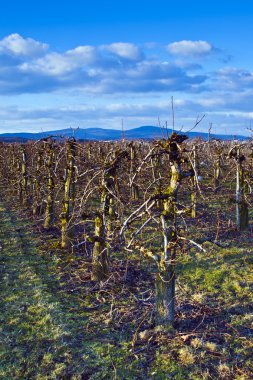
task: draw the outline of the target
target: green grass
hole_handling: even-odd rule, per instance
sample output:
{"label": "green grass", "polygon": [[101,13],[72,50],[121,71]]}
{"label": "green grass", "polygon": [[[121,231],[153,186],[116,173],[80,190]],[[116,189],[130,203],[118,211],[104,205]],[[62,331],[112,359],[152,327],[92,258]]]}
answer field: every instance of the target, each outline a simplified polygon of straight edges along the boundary
{"label": "green grass", "polygon": [[[103,345],[89,342],[96,337],[87,334],[86,329],[88,317],[73,297],[61,294],[59,280],[52,270],[57,264],[57,260],[50,262],[37,252],[35,238],[28,232],[29,226],[25,220],[15,218],[13,212],[8,212],[1,206],[0,230],[1,254],[1,309],[0,320],[1,324],[0,379],[51,379],[64,378],[69,372],[73,376],[81,376],[85,368],[89,369],[96,358],[96,367],[101,357],[100,351]],[[79,311],[73,313],[72,309]]]}
{"label": "green grass", "polygon": [[[198,253],[193,251],[190,255],[186,257],[180,267],[179,284],[186,284],[181,302],[190,302],[195,307],[197,316],[195,323],[199,325],[195,334],[189,341],[192,353],[197,359],[198,365],[192,365],[192,379],[201,367],[209,372],[210,377],[212,372],[215,379],[215,372],[217,378],[238,379],[250,379],[253,374],[252,356],[253,350],[253,273],[252,269],[253,259],[253,250],[247,242],[247,234],[238,235],[233,247],[224,249],[207,245],[207,253]],[[210,355],[210,346],[207,350],[209,340],[213,344],[215,355]],[[203,311],[198,318],[198,308]],[[187,319],[187,315],[180,316]]]}

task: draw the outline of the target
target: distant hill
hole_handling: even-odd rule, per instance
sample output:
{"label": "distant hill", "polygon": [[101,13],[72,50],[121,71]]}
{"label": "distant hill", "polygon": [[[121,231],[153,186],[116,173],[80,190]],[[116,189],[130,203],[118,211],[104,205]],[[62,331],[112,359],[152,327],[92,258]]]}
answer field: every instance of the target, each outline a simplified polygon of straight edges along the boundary
{"label": "distant hill", "polygon": [[[39,140],[46,137],[50,136],[54,136],[56,138],[67,138],[73,136],[73,132],[72,129],[65,129],[61,130],[53,131],[34,133],[8,133],[0,134],[0,141],[5,142],[24,142],[32,140]],[[113,129],[91,128],[85,129],[76,129],[75,134],[76,139],[81,140],[94,140],[98,141],[111,140],[117,140],[122,139],[122,131]],[[129,140],[140,139],[152,139],[159,138],[163,137],[163,133],[161,129],[157,127],[153,126],[142,126],[137,128],[132,129],[124,131],[124,137]],[[209,134],[201,132],[190,132],[186,134],[191,138],[195,138],[200,137],[207,141]],[[230,135],[212,134],[210,137],[225,140],[231,140],[235,138],[235,135]],[[236,139],[242,140],[249,139],[245,136],[236,135]],[[168,135],[172,133],[171,129],[167,130]]]}

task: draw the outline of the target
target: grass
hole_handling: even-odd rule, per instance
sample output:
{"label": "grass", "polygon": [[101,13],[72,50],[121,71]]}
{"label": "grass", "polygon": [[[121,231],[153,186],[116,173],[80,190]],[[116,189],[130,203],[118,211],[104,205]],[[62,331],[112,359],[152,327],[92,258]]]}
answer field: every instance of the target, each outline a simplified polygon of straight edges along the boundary
{"label": "grass", "polygon": [[112,275],[109,282],[100,285],[90,281],[90,259],[81,251],[70,254],[58,248],[54,233],[43,234],[43,242],[40,234],[33,232],[34,226],[21,215],[8,208],[2,203],[0,207],[0,249],[1,275],[0,352],[0,378],[5,380],[20,379],[85,379],[154,380],[173,379],[179,380],[226,379],[247,380],[253,377],[252,355],[253,349],[253,294],[252,247],[249,233],[238,234],[234,232],[227,240],[229,246],[222,248],[208,242],[204,243],[207,252],[199,252],[193,249],[187,254],[180,255],[177,271],[177,316],[175,330],[155,329],[153,317],[154,291],[153,286],[153,268],[132,255],[129,259],[127,272],[124,258],[115,254]]}
{"label": "grass", "polygon": [[80,309],[79,313],[73,313],[71,309],[79,309],[80,305],[76,303],[75,298],[69,296],[63,297],[60,291],[59,278],[49,269],[58,264],[57,260],[50,264],[43,256],[38,254],[36,247],[36,242],[29,232],[27,222],[21,219],[16,219],[14,214],[5,210],[2,205],[1,210],[1,220],[0,239],[2,248],[1,257],[1,314],[0,318],[1,324],[1,354],[0,379],[51,379],[64,378],[70,372],[79,376],[87,365],[85,355],[96,357],[96,352],[90,343],[87,350],[87,340],[91,337],[84,331],[88,319],[87,314]]}

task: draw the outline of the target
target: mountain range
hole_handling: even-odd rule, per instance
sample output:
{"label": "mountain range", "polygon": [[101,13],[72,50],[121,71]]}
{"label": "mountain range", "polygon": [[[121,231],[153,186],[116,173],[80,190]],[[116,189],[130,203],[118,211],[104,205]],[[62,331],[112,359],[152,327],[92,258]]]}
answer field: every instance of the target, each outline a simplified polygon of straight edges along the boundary
{"label": "mountain range", "polygon": [[[172,129],[162,130],[161,128],[153,126],[142,126],[140,127],[124,131],[112,129],[94,128],[81,129],[79,128],[74,131],[70,128],[61,130],[52,131],[35,133],[28,133],[24,132],[18,133],[8,133],[0,134],[0,141],[5,142],[22,142],[38,140],[51,136],[55,138],[68,138],[74,135],[77,140],[94,140],[98,141],[113,140],[119,140],[123,138],[130,140],[139,139],[154,139],[168,136],[172,133]],[[231,140],[235,138],[241,140],[249,139],[248,137],[239,135],[234,136],[234,135],[211,134],[209,137],[224,140]],[[209,139],[208,133],[190,131],[192,132],[181,132],[182,134],[186,134],[190,138],[195,138],[199,137],[205,140]]]}

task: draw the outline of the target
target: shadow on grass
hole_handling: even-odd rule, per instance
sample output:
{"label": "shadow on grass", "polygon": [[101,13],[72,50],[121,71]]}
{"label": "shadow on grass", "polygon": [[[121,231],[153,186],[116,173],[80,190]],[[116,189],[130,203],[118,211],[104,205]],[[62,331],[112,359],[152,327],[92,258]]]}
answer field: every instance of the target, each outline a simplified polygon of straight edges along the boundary
{"label": "shadow on grass", "polygon": [[[59,278],[54,270],[59,264],[58,259],[52,261],[52,257],[47,258],[36,249],[36,238],[30,230],[29,222],[15,215],[11,210],[8,210],[0,203],[0,242],[1,246],[0,257],[1,296],[0,317],[1,326],[0,335],[1,339],[0,352],[0,379],[68,379],[72,378],[107,379],[107,375],[113,373],[112,352],[115,337],[102,329],[94,331],[89,328],[90,320],[90,315],[80,303],[75,294],[65,292]],[[122,346],[121,357],[125,350],[125,360],[129,355],[129,351]]]}

